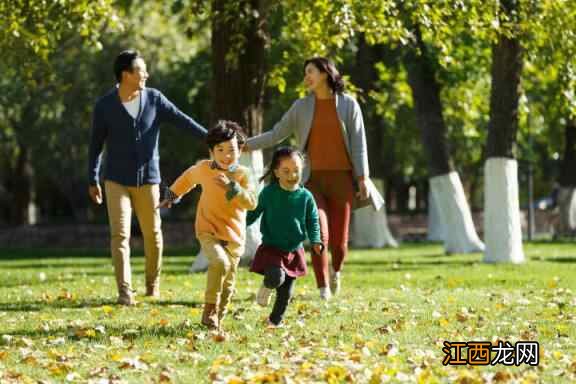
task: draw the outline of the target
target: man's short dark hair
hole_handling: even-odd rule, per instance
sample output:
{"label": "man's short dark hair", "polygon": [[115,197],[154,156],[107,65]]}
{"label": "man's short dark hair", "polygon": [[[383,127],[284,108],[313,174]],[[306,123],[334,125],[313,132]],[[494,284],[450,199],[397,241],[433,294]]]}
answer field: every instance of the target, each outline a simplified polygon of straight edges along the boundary
{"label": "man's short dark hair", "polygon": [[114,65],[114,73],[117,81],[120,83],[122,79],[122,72],[127,71],[132,72],[133,66],[134,61],[138,58],[143,58],[137,50],[125,50],[118,55],[115,60]]}
{"label": "man's short dark hair", "polygon": [[211,151],[217,145],[223,142],[231,140],[236,136],[238,143],[239,146],[243,146],[245,144],[246,140],[242,127],[237,123],[233,121],[223,120],[219,120],[208,132],[206,138],[206,143]]}

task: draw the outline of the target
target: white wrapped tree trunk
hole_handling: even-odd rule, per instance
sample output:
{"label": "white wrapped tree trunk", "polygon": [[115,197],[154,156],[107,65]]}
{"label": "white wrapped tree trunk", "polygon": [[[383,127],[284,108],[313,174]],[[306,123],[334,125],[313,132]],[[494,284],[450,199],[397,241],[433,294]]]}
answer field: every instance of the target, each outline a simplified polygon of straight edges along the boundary
{"label": "white wrapped tree trunk", "polygon": [[517,161],[513,159],[492,157],[487,159],[485,167],[485,205],[484,228],[486,248],[483,261],[489,263],[505,262],[516,263],[521,263],[525,261],[524,251],[523,253],[518,190]]}
{"label": "white wrapped tree trunk", "polygon": [[[264,173],[263,155],[261,150],[259,150],[243,153],[240,159],[241,164],[251,169],[251,181],[252,185],[257,186],[257,192],[260,193],[261,185],[259,179]],[[259,219],[246,229],[246,244],[245,251],[240,261],[240,265],[249,265],[257,249],[261,242],[260,223],[260,219]],[[189,270],[190,273],[203,272],[207,270],[208,266],[208,260],[201,250],[196,257],[192,265]]]}
{"label": "white wrapped tree trunk", "polygon": [[558,193],[558,204],[559,214],[558,227],[556,231],[559,235],[568,236],[574,236],[576,229],[576,188],[570,187],[561,187]]}
{"label": "white wrapped tree trunk", "polygon": [[461,181],[457,172],[450,172],[450,173],[429,178],[431,192],[435,204],[438,210],[442,231],[444,235],[444,247],[446,253],[465,253],[480,252],[484,251],[484,245],[478,236],[466,198]]}
{"label": "white wrapped tree trunk", "polygon": [[427,229],[427,240],[432,241],[444,241],[444,230],[440,216],[439,209],[433,196],[432,189],[429,190],[428,197],[428,206]]}
{"label": "white wrapped tree trunk", "polygon": [[[355,247],[368,248],[381,248],[387,246],[396,247],[399,245],[390,232],[387,220],[385,204],[377,212],[371,205],[353,211],[350,235],[350,241]],[[383,184],[381,180],[373,180],[374,184],[382,195],[383,190]]]}

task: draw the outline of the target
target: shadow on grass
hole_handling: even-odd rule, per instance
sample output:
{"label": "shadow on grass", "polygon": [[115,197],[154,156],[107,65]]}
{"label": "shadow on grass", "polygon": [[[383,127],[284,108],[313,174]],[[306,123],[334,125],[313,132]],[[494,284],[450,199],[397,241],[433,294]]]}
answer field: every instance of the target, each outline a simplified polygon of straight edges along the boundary
{"label": "shadow on grass", "polygon": [[539,261],[549,262],[558,263],[576,263],[576,257],[574,256],[565,256],[561,257],[556,257],[544,258],[546,257],[535,258],[532,260]]}
{"label": "shadow on grass", "polygon": [[[0,303],[0,311],[13,312],[36,312],[48,309],[61,309],[66,308],[70,309],[93,308],[101,307],[106,305],[111,306],[117,306],[121,309],[121,306],[117,305],[115,298],[99,298],[95,299],[67,300],[56,299],[52,301],[44,301],[40,300],[30,301],[24,301],[5,303]],[[153,306],[182,306],[194,308],[201,307],[202,303],[197,301],[179,300],[162,300],[148,301],[146,300],[141,303]],[[140,308],[137,304],[136,309]]]}
{"label": "shadow on grass", "polygon": [[42,281],[38,279],[25,280],[7,281],[0,281],[0,288],[11,288],[25,286],[33,286],[56,283],[68,282],[76,280],[71,277],[69,278],[47,279]]}
{"label": "shadow on grass", "polygon": [[116,305],[115,301],[111,299],[105,299],[102,298],[98,299],[68,300],[61,300],[45,301],[41,300],[29,301],[22,301],[5,303],[0,303],[0,311],[13,312],[35,312],[50,308],[53,309],[72,308],[70,309],[79,308],[89,308],[98,307],[106,305]]}
{"label": "shadow on grass", "polygon": [[20,329],[9,333],[9,335],[16,336],[21,336],[34,339],[35,338],[41,339],[62,337],[66,337],[67,342],[71,342],[88,341],[96,343],[108,343],[110,336],[120,337],[128,342],[145,337],[164,337],[168,338],[175,337],[179,337],[186,338],[189,331],[207,331],[206,327],[202,326],[198,321],[190,321],[172,325],[161,325],[147,326],[127,324],[118,326],[105,326],[105,334],[96,333],[93,337],[80,337],[76,336],[74,327],[70,329],[62,327],[46,331],[41,329]]}
{"label": "shadow on grass", "polygon": [[3,269],[37,269],[41,270],[46,269],[72,268],[97,268],[106,267],[112,264],[109,260],[103,261],[102,262],[88,263],[67,262],[65,263],[31,263],[10,265],[1,265],[0,268]]}
{"label": "shadow on grass", "polygon": [[[0,257],[0,269],[51,269],[74,268],[99,268],[111,266],[112,262],[108,256],[100,261],[92,262],[81,262],[69,260],[56,262],[38,262],[36,258],[35,262],[25,263],[20,262],[15,264],[2,263],[2,259]],[[189,267],[192,263],[194,259],[183,259],[183,256],[177,256],[178,260],[173,258],[165,256],[163,260],[163,266],[185,266]],[[145,261],[144,257],[134,256],[136,257],[131,257],[131,262],[132,266],[144,266]]]}
{"label": "shadow on grass", "polygon": [[412,266],[416,267],[421,266],[431,266],[454,265],[460,265],[467,266],[477,264],[479,263],[479,260],[465,260],[457,259],[449,260],[451,259],[436,260],[430,261],[432,260],[405,261],[400,259],[388,260],[380,260],[358,259],[353,259],[345,262],[346,265],[373,266]]}
{"label": "shadow on grass", "polygon": [[[110,258],[110,253],[109,249],[88,248],[68,249],[62,249],[40,248],[33,249],[23,248],[0,248],[0,261],[11,260],[40,259],[56,259],[60,260],[64,258]],[[189,247],[185,248],[170,248],[164,250],[164,257],[187,257],[195,255],[200,251],[196,248]],[[138,257],[142,257],[144,254],[142,249],[131,248],[132,252],[132,256]]]}

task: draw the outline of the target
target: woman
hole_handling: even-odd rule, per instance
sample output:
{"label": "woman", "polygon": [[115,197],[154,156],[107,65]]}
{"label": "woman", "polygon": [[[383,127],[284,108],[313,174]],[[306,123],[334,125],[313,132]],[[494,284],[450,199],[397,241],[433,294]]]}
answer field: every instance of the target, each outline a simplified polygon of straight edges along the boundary
{"label": "woman", "polygon": [[[321,255],[311,258],[321,299],[328,299],[340,290],[340,272],[348,252],[348,243],[351,209],[371,204],[378,210],[383,204],[383,199],[370,181],[365,131],[361,110],[356,100],[344,93],[344,83],[340,74],[332,62],[324,57],[313,57],[304,63],[304,82],[310,92],[305,98],[297,99],[272,130],[247,140],[247,150],[255,150],[272,146],[280,142],[293,133],[297,142],[297,147],[309,157],[304,170],[303,180],[307,187],[313,194],[318,207],[322,237],[325,247]],[[332,254],[332,264],[329,273],[327,249]],[[330,290],[326,287],[329,274]]]}

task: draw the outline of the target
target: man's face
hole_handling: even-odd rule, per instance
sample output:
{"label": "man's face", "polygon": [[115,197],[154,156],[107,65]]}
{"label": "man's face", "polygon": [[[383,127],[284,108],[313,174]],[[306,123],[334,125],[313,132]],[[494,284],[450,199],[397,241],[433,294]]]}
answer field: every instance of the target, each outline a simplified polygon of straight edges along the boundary
{"label": "man's face", "polygon": [[136,90],[141,90],[145,89],[146,81],[149,77],[145,61],[141,58],[138,58],[133,61],[132,71],[123,71],[123,83],[128,86]]}

